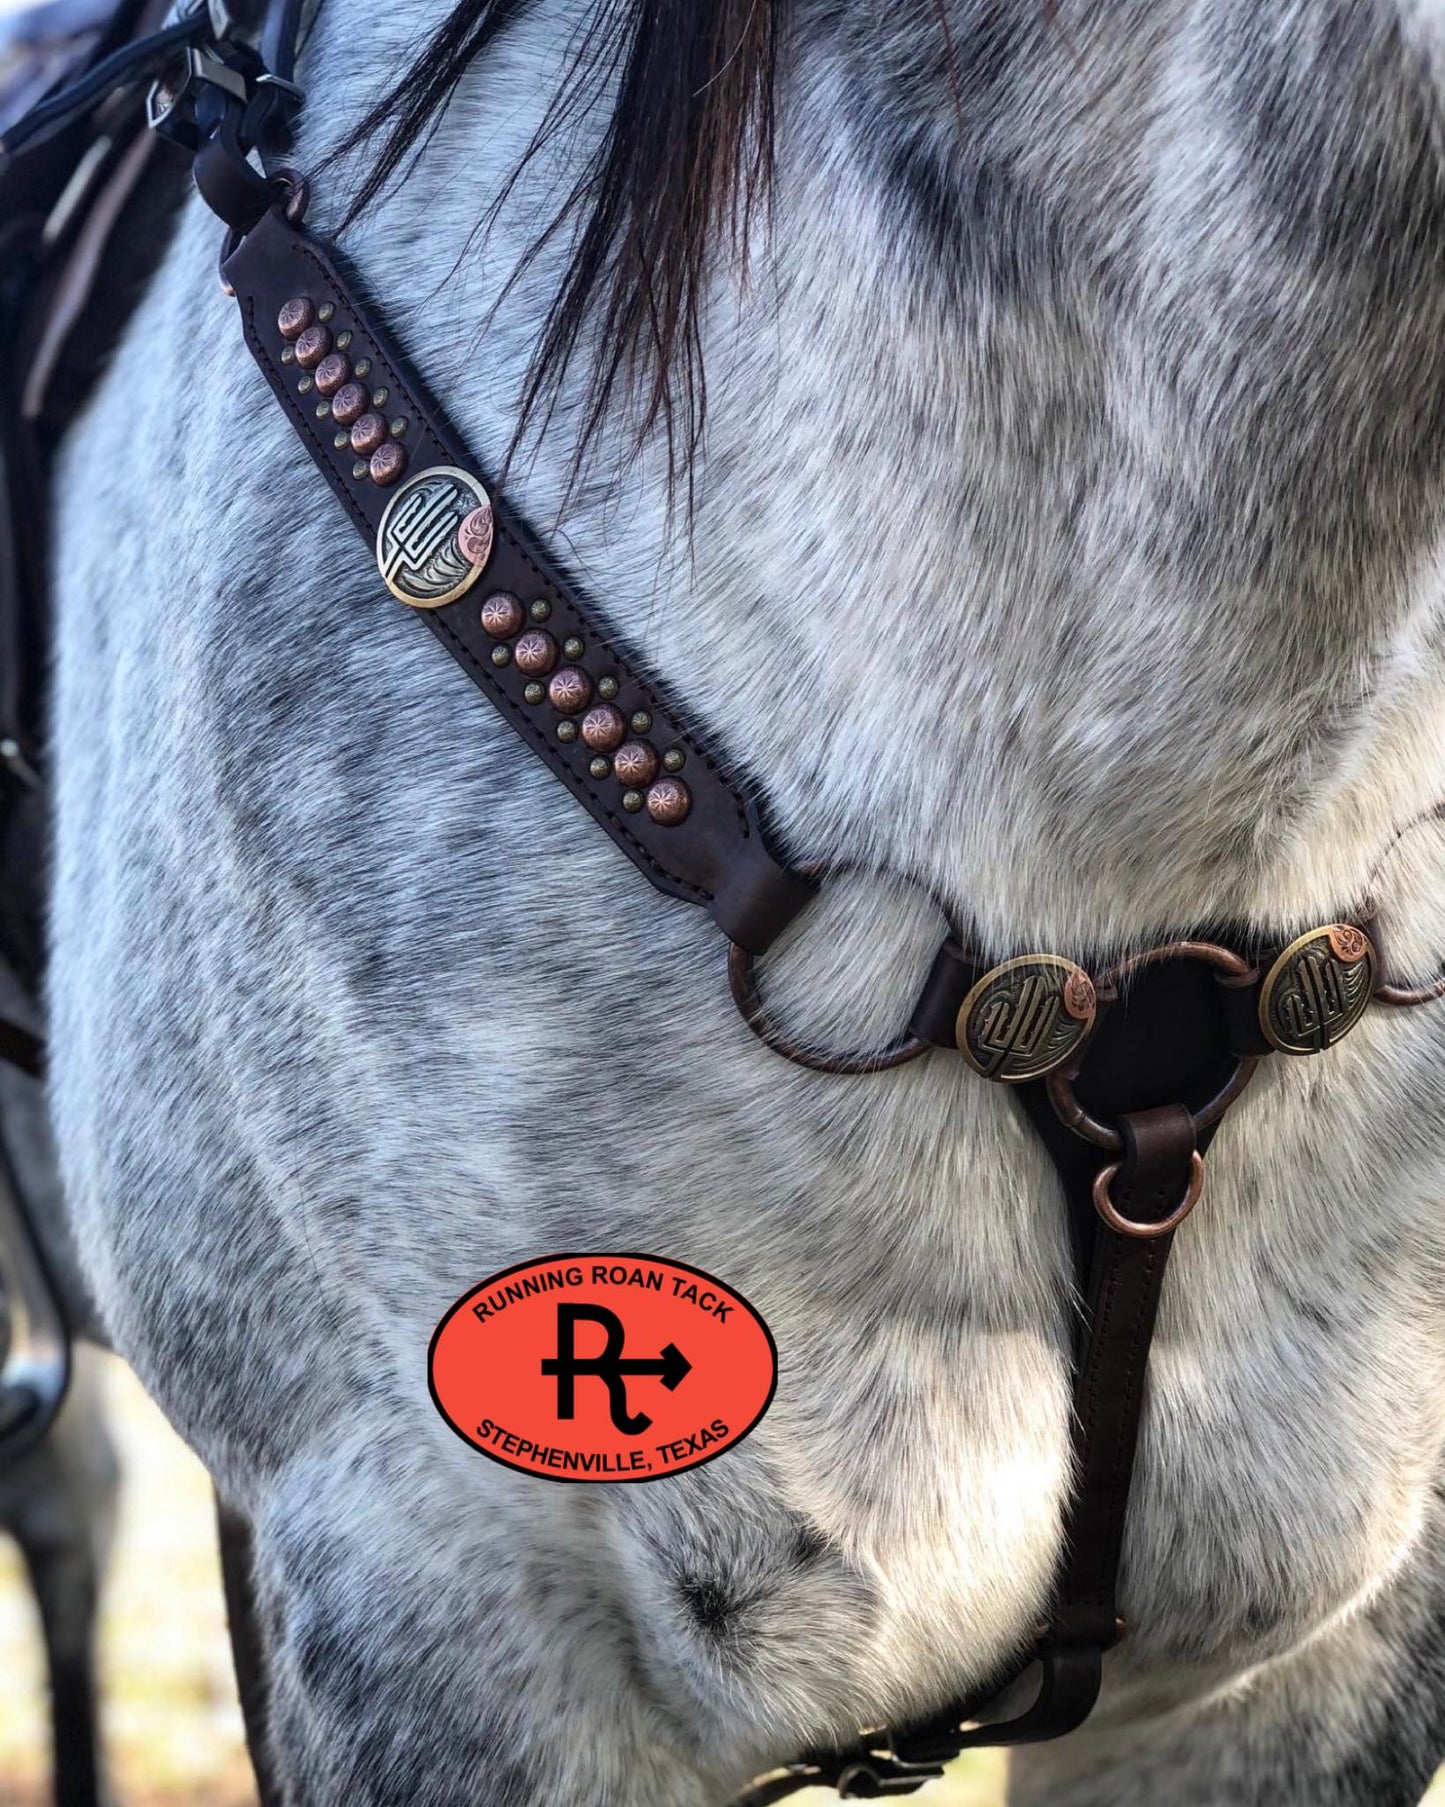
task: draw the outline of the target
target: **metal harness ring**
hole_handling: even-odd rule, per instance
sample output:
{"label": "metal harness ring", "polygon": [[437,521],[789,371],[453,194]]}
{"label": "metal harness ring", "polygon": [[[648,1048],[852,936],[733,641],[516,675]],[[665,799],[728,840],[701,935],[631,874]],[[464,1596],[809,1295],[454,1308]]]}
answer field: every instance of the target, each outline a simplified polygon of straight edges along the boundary
{"label": "metal harness ring", "polygon": [[1205,1173],[1203,1158],[1197,1150],[1191,1153],[1189,1178],[1182,1199],[1170,1214],[1157,1221],[1140,1221],[1123,1216],[1112,1201],[1110,1186],[1122,1163],[1114,1162],[1100,1170],[1093,1184],[1093,1202],[1100,1218],[1108,1228],[1123,1236],[1140,1240],[1152,1240],[1163,1236],[1178,1228],[1193,1210],[1202,1193]]}
{"label": "metal harness ring", "polygon": [[[831,1075],[866,1075],[894,1069],[932,1051],[932,1044],[907,1031],[882,1049],[827,1055],[792,1040],[779,1029],[762,1003],[755,968],[756,956],[736,943],[729,943],[728,965],[729,989],[739,1012],[749,1029],[773,1052],[801,1067]],[[816,860],[794,868],[805,877],[820,881],[840,873],[863,869]],[[951,933],[955,930],[946,910],[937,904]]]}
{"label": "metal harness ring", "polygon": [[[1187,940],[1152,949],[1123,961],[1101,974],[1095,985],[1101,1002],[1111,1002],[1117,997],[1119,985],[1135,971],[1172,959],[1196,959],[1214,968],[1220,984],[1244,984],[1256,977],[1258,969],[1232,950],[1213,943]],[[1046,1077],[1048,1095],[1059,1120],[1073,1132],[1114,1154],[1122,1153],[1124,1140],[1118,1131],[1089,1113],[1073,1091],[1089,1043],[1088,1037],[1067,1063]],[[1258,1056],[1240,1056],[1231,1074],[1205,1103],[1192,1111],[1196,1134],[1218,1121],[1246,1087],[1260,1061]]]}

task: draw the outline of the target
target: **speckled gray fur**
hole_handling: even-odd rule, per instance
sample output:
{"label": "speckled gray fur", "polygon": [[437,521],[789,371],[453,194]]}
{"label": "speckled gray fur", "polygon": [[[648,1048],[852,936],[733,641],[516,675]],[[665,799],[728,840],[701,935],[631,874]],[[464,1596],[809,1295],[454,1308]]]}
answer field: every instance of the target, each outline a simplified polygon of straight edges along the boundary
{"label": "speckled gray fur", "polygon": [[[945,1057],[851,1082],[787,1068],[750,1039],[728,1004],[719,946],[700,914],[652,893],[398,606],[255,373],[213,274],[219,227],[194,205],[62,465],[54,1096],[80,1242],[113,1337],[256,1526],[283,1764],[306,1807],[703,1807],[759,1767],[857,1723],[921,1711],[980,1680],[1039,1614],[1057,1554],[1066,1462],[1066,1254],[1060,1206],[1042,1156],[1007,1100]],[[568,497],[573,392],[512,473],[512,496],[736,768],[760,784],[794,853],[880,867],[938,893],[996,946],[1104,950],[1222,916],[1305,926],[1354,903],[1396,824],[1445,793],[1445,7],[1380,0],[946,0],[961,75],[956,109],[932,0],[800,0],[783,60],[777,202],[745,285],[720,268],[705,326],[711,416],[691,526],[668,514],[660,458],[628,456],[622,423]],[[1018,1807],[1362,1807],[1415,1800],[1441,1752],[1442,1558],[1435,1492],[1445,1431],[1444,1012],[1376,1013],[1328,1058],[1270,1066],[1225,1128],[1163,1299],[1123,1588],[1133,1625],[1087,1731],[1014,1767]],[[439,1312],[470,1282],[535,1252],[648,1248],[725,1276],[766,1313],[783,1358],[777,1402],[750,1441],[706,1469],[644,1489],[563,1489],[508,1473],[466,1451],[427,1400],[424,1349]],[[467,240],[546,107],[581,0],[541,0],[463,87],[412,176],[347,235],[346,248],[483,464],[498,462],[558,263],[548,255],[491,311],[587,130],[527,175],[488,238]],[[769,961],[768,984],[799,1030],[848,1040],[895,1025],[937,929],[917,895],[863,880],[838,888]],[[442,9],[327,0],[301,74],[325,92],[299,153],[311,165]],[[1380,891],[1397,959],[1427,969],[1445,947],[1445,837],[1417,833],[1388,865]],[[314,203],[323,228],[346,199],[334,175]]]}

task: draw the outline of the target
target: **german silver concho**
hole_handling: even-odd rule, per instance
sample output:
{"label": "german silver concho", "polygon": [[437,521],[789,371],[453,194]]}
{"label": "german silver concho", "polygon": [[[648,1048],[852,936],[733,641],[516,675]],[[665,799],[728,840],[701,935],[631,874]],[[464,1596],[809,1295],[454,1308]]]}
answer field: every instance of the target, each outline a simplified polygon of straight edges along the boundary
{"label": "german silver concho", "polygon": [[401,486],[390,499],[377,531],[376,553],[380,573],[392,595],[413,608],[439,608],[459,599],[479,577],[490,559],[494,536],[493,509],[486,491],[476,478],[456,467],[437,466],[418,473]]}

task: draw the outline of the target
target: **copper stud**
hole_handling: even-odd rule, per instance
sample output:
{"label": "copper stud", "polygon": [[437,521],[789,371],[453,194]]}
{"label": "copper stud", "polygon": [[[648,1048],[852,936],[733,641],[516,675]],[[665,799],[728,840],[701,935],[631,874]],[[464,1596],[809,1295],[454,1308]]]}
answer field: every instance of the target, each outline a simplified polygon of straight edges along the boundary
{"label": "copper stud", "polygon": [[559,741],[570,744],[576,740],[578,736],[577,724],[569,719],[558,724],[556,732]]}
{"label": "copper stud", "polygon": [[661,826],[675,826],[685,820],[691,809],[692,800],[688,786],[676,778],[663,778],[650,786],[646,794],[646,807],[651,818]]}
{"label": "copper stud", "polygon": [[659,760],[656,750],[646,741],[631,740],[619,748],[615,756],[614,765],[618,780],[629,787],[647,787],[657,775],[659,768]]}
{"label": "copper stud", "polygon": [[315,304],[308,298],[298,297],[285,302],[278,314],[277,327],[282,337],[288,340],[295,340],[304,331],[312,325],[316,318]]}
{"label": "copper stud", "polygon": [[563,654],[570,660],[580,660],[585,654],[585,645],[581,638],[573,636],[563,641]]}
{"label": "copper stud", "polygon": [[539,681],[533,680],[525,685],[523,695],[526,702],[532,705],[539,705],[544,701],[546,694],[545,686]]}
{"label": "copper stud", "polygon": [[623,808],[629,813],[636,813],[643,808],[644,800],[641,792],[634,790],[628,790],[622,797]]}
{"label": "copper stud", "polygon": [[610,704],[601,703],[588,710],[581,725],[583,739],[590,748],[601,753],[611,752],[619,746],[625,737],[626,727],[625,719],[620,711]]}
{"label": "copper stud", "polygon": [[593,694],[592,681],[586,672],[575,666],[564,666],[553,674],[548,685],[549,702],[561,713],[573,715],[586,708]]}
{"label": "copper stud", "polygon": [[367,476],[369,469],[369,463],[364,460],[357,460],[352,467],[352,475],[354,479],[360,480]]}
{"label": "copper stud", "polygon": [[652,723],[651,715],[646,710],[639,710],[630,717],[630,725],[634,733],[640,735],[645,734],[651,729]]}
{"label": "copper stud", "polygon": [[335,304],[329,300],[322,303],[317,312],[317,318],[323,322],[329,322],[335,315]]}
{"label": "copper stud", "polygon": [[318,324],[313,324],[305,329],[295,341],[297,363],[306,369],[314,369],[332,351],[333,337],[328,327]]}
{"label": "copper stud", "polygon": [[529,608],[529,614],[534,621],[541,622],[549,619],[552,611],[550,602],[544,599],[539,599],[532,602]]}
{"label": "copper stud", "polygon": [[351,431],[351,445],[358,456],[369,456],[383,444],[386,438],[385,422],[379,414],[369,412],[362,415],[354,424]]}
{"label": "copper stud", "polygon": [[600,780],[608,777],[611,771],[610,761],[604,756],[596,756],[589,762],[589,773],[595,779]]}
{"label": "copper stud", "polygon": [[314,378],[318,391],[325,396],[334,396],[347,382],[351,374],[350,362],[345,355],[339,352],[332,352],[315,367]]}
{"label": "copper stud", "polygon": [[675,773],[683,769],[685,762],[685,756],[681,749],[671,748],[664,753],[662,762],[665,770],[670,773]]}
{"label": "copper stud", "polygon": [[506,667],[511,661],[512,657],[511,649],[504,645],[498,645],[491,650],[491,662],[498,668]]}
{"label": "copper stud", "polygon": [[350,426],[367,410],[367,393],[360,383],[353,381],[347,383],[337,391],[333,398],[333,416],[341,425]]}
{"label": "copper stud", "polygon": [[[494,537],[493,512],[489,502],[483,502],[468,512],[458,525],[456,533],[457,548],[466,561],[479,569],[484,568],[490,559]],[[519,628],[521,611],[519,602],[517,606]]]}
{"label": "copper stud", "polygon": [[615,698],[618,693],[619,686],[616,677],[610,675],[600,678],[597,688],[599,696],[608,700]]}
{"label": "copper stud", "polygon": [[381,488],[389,487],[400,479],[409,464],[409,455],[406,449],[396,442],[387,442],[372,454],[369,464],[369,472],[372,482]]}
{"label": "copper stud", "polygon": [[543,676],[552,670],[557,661],[558,651],[555,639],[545,631],[534,629],[523,634],[517,642],[515,650],[518,667],[530,676]]}
{"label": "copper stud", "polygon": [[497,592],[487,598],[481,609],[481,624],[490,637],[507,640],[520,631],[524,620],[524,612],[520,601],[512,594],[505,592]]}

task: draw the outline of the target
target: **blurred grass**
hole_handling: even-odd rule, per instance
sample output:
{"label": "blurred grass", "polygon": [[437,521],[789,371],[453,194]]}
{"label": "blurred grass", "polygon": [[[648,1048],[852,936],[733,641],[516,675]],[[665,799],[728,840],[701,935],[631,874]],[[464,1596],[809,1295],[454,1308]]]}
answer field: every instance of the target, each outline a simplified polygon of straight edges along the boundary
{"label": "blurred grass", "polygon": [[[113,1428],[121,1447],[124,1479],[115,1558],[102,1612],[101,1639],[105,1740],[115,1807],[256,1807],[226,1639],[210,1486],[202,1469],[120,1361],[92,1355],[102,1366]],[[8,1542],[0,1538],[0,1807],[48,1807],[48,1735],[38,1623],[17,1555]],[[1000,1753],[982,1751],[959,1762],[946,1780],[913,1797],[923,1807],[1003,1807],[1005,1763]],[[797,1798],[808,1807],[823,1807],[837,1797],[818,1790]],[[1427,1798],[1428,1807],[1445,1807],[1444,1771]]]}

